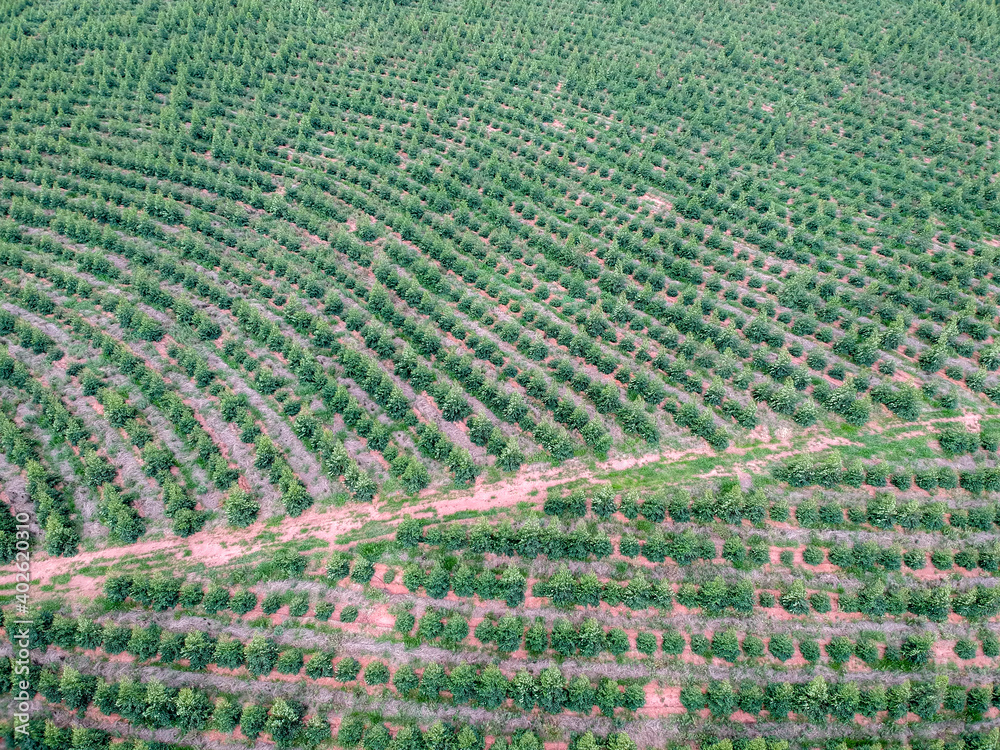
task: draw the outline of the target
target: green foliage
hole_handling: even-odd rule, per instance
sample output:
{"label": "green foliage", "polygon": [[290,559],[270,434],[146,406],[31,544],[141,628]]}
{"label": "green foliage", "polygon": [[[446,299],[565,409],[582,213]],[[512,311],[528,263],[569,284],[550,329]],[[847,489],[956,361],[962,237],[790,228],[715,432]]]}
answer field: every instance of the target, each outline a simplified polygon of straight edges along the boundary
{"label": "green foliage", "polygon": [[260,510],[260,505],[249,493],[239,488],[233,488],[228,495],[224,503],[224,507],[228,524],[235,528],[244,528],[255,522]]}

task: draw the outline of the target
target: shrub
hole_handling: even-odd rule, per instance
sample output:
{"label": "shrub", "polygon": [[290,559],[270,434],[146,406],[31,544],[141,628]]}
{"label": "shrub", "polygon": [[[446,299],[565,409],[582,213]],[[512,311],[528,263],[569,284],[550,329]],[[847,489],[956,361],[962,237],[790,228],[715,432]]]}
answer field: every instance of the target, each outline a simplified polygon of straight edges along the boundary
{"label": "shrub", "polygon": [[244,664],[244,649],[243,645],[240,641],[224,636],[216,643],[214,654],[212,659],[218,666],[229,669],[236,669]]}
{"label": "shrub", "polygon": [[276,669],[280,674],[293,675],[298,674],[303,665],[303,655],[301,650],[293,648],[281,652],[276,663]]}
{"label": "shrub", "polygon": [[606,640],[606,650],[616,657],[628,651],[630,646],[628,637],[624,630],[620,628],[613,628],[607,633]]}
{"label": "shrub", "polygon": [[351,570],[350,577],[355,583],[366,584],[371,580],[375,572],[375,567],[373,562],[364,557],[355,557]]}
{"label": "shrub", "polygon": [[362,738],[364,730],[364,717],[357,715],[344,717],[340,724],[335,742],[342,747],[347,748],[353,748],[358,745]]}
{"label": "shrub", "polygon": [[429,609],[425,613],[420,619],[418,627],[418,634],[421,639],[429,641],[433,640],[440,636],[444,627],[440,611]]}
{"label": "shrub", "polygon": [[887,492],[877,492],[875,497],[868,501],[866,508],[867,521],[877,528],[882,529],[891,529],[894,523],[896,510],[896,500],[894,494]]}
{"label": "shrub", "polygon": [[722,553],[722,557],[737,567],[741,566],[744,562],[746,558],[746,548],[739,537],[734,536],[724,541]]}
{"label": "shrub", "polygon": [[656,653],[657,647],[657,639],[655,634],[650,632],[642,631],[637,634],[636,639],[636,650],[641,653],[650,656]]}
{"label": "shrub", "polygon": [[295,617],[302,617],[308,612],[309,606],[309,600],[308,595],[303,593],[295,596],[289,603],[289,615]]}
{"label": "shrub", "polygon": [[678,655],[682,653],[686,645],[686,641],[683,635],[679,632],[672,629],[664,631],[662,639],[662,650],[665,655]]}
{"label": "shrub", "polygon": [[254,523],[259,515],[260,505],[248,492],[236,487],[231,490],[224,503],[224,507],[228,524],[235,528],[244,528]]}
{"label": "shrub", "polygon": [[300,706],[281,698],[277,698],[271,706],[268,719],[265,728],[277,747],[290,747],[299,731],[303,711]]}
{"label": "shrub", "polygon": [[803,561],[809,565],[819,565],[823,563],[825,559],[825,551],[821,547],[810,545],[803,550]]}
{"label": "shrub", "polygon": [[937,548],[932,551],[930,558],[931,563],[936,570],[943,571],[950,570],[954,564],[954,557],[951,550]]}
{"label": "shrub", "polygon": [[934,469],[926,469],[915,472],[914,479],[915,484],[921,489],[931,493],[938,487],[938,472]]}
{"label": "shrub", "polygon": [[979,637],[981,642],[984,655],[992,658],[1000,656],[1000,636],[989,630],[984,629],[979,632]]}
{"label": "shrub", "polygon": [[337,552],[332,555],[327,563],[325,574],[327,582],[333,584],[347,577],[350,572],[351,557],[349,553]]}
{"label": "shrub", "polygon": [[263,676],[268,674],[274,669],[278,656],[278,648],[275,643],[258,635],[253,638],[245,647],[244,658],[250,673],[255,676]]}
{"label": "shrub", "polygon": [[405,517],[398,525],[396,531],[396,540],[403,548],[412,548],[417,546],[423,539],[423,526],[419,521],[410,517]]}
{"label": "shrub", "polygon": [[956,643],[954,647],[954,653],[961,659],[972,659],[976,657],[978,649],[978,646],[976,642],[970,638],[960,638]]}
{"label": "shrub", "polygon": [[966,708],[970,719],[974,721],[988,710],[992,699],[992,691],[989,687],[983,686],[978,686],[970,689],[967,696]]}
{"label": "shrub", "polygon": [[661,496],[655,495],[646,499],[641,506],[641,513],[644,518],[654,523],[660,523],[666,518],[666,504],[664,500]]}
{"label": "shrub", "polygon": [[915,634],[906,637],[902,643],[900,649],[901,658],[907,663],[911,665],[918,666],[925,664],[929,661],[934,641],[933,635],[929,634]]}
{"label": "shrub", "polygon": [[639,542],[636,537],[630,534],[623,534],[619,543],[619,550],[620,554],[626,557],[633,558],[637,557],[640,551],[640,547]]}
{"label": "shrub", "polygon": [[164,611],[177,605],[179,599],[181,580],[172,576],[157,574],[151,579],[150,587],[152,606],[155,611]]}
{"label": "shrub", "polygon": [[466,638],[469,632],[469,628],[467,620],[459,614],[453,614],[448,617],[441,638],[445,645],[450,646],[456,645]]}
{"label": "shrub", "polygon": [[339,682],[351,682],[357,679],[361,666],[359,662],[352,657],[344,657],[337,663],[334,673],[335,679]]}
{"label": "shrub", "polygon": [[440,693],[448,687],[448,676],[442,666],[436,663],[430,663],[424,669],[420,678],[419,689],[419,693],[422,698],[434,700],[440,697]]}
{"label": "shrub", "polygon": [[967,570],[972,570],[978,567],[979,556],[978,551],[974,548],[965,548],[956,552],[954,558],[955,565]]}
{"label": "shrub", "polygon": [[868,637],[863,637],[858,639],[854,645],[854,652],[857,657],[869,665],[876,665],[880,658],[879,652],[876,643]]}
{"label": "shrub", "polygon": [[244,705],[240,721],[240,728],[242,733],[249,739],[254,740],[263,732],[267,723],[267,708],[258,704],[249,703]]}
{"label": "shrub", "polygon": [[906,472],[895,472],[890,477],[891,484],[900,490],[903,491],[910,489],[913,483],[913,474]]}
{"label": "shrub", "polygon": [[809,596],[810,607],[818,613],[823,614],[828,613],[831,609],[831,603],[829,595],[824,592],[815,592]]}
{"label": "shrub", "polygon": [[351,605],[347,605],[342,608],[339,617],[340,621],[347,623],[351,623],[357,620],[359,612],[358,607]]}
{"label": "shrub", "polygon": [[923,550],[916,549],[912,550],[907,550],[903,555],[903,561],[906,566],[912,570],[922,570],[926,565],[926,554]]}
{"label": "shrub", "polygon": [[718,717],[727,717],[737,708],[737,699],[736,694],[728,680],[710,680],[706,693],[707,704],[713,716]]}
{"label": "shrub", "polygon": [[960,487],[971,493],[975,494],[984,490],[985,486],[985,475],[980,469],[973,471],[964,471],[959,473],[959,483]]}
{"label": "shrub", "polygon": [[742,644],[742,650],[745,656],[749,658],[758,658],[763,656],[765,652],[764,643],[762,639],[754,635],[750,634],[745,636]]}
{"label": "shrub", "polygon": [[849,639],[843,636],[835,636],[826,644],[825,649],[827,655],[834,663],[846,663],[853,654],[853,644]]}
{"label": "shrub", "polygon": [[809,605],[804,584],[799,580],[795,580],[786,590],[781,593],[780,600],[782,607],[791,614],[796,615],[803,615],[809,613]]}
{"label": "shrub", "polygon": [[179,602],[182,607],[191,608],[195,607],[203,601],[204,597],[204,591],[199,583],[186,583],[181,586],[179,597]]}
{"label": "shrub", "polygon": [[365,750],[386,750],[392,741],[392,737],[387,727],[383,724],[379,724],[370,728],[364,735],[364,745]]}
{"label": "shrub", "polygon": [[334,671],[332,661],[335,656],[335,652],[331,650],[327,650],[313,655],[305,665],[305,672],[308,677],[312,679],[316,679],[333,677]]}
{"label": "shrub", "polygon": [[769,516],[771,520],[777,523],[783,523],[788,521],[790,512],[788,503],[784,500],[780,500],[772,502],[769,510]]}
{"label": "shrub", "polygon": [[388,683],[390,675],[387,665],[379,661],[372,661],[366,667],[364,673],[364,680],[367,685],[379,685]]}
{"label": "shrub", "polygon": [[205,594],[202,605],[207,612],[214,613],[229,607],[230,601],[230,593],[228,589],[217,585],[212,585]]}
{"label": "shrub", "polygon": [[944,489],[955,489],[958,485],[958,477],[954,470],[945,466],[938,469],[937,479],[938,481],[938,487]]}
{"label": "shrub", "polygon": [[884,487],[889,473],[889,467],[883,462],[879,462],[868,466],[865,473],[865,480],[868,485],[875,487]]}
{"label": "shrub", "polygon": [[541,618],[537,618],[525,632],[525,647],[529,654],[535,655],[539,655],[545,652],[549,644],[548,634],[544,622]]}
{"label": "shrub", "polygon": [[731,663],[735,663],[739,657],[740,651],[740,644],[735,630],[730,629],[723,631],[717,631],[713,636],[711,644],[712,651],[714,655]]}
{"label": "shrub", "polygon": [[961,428],[949,426],[939,431],[938,436],[938,441],[941,448],[947,455],[957,455],[975,452],[979,447],[979,441],[978,436]]}
{"label": "shrub", "polygon": [[620,507],[620,511],[624,516],[630,520],[635,520],[639,514],[639,502],[640,496],[634,491],[629,491],[623,495]]}
{"label": "shrub", "polygon": [[820,649],[819,645],[815,640],[807,639],[798,642],[799,652],[806,661],[810,663],[815,663],[819,661],[820,657]]}
{"label": "shrub", "polygon": [[266,595],[261,603],[261,607],[264,614],[270,615],[276,613],[283,604],[283,595],[279,592],[273,592]]}
{"label": "shrub", "polygon": [[243,615],[253,610],[257,605],[258,600],[257,596],[254,592],[246,590],[240,590],[235,593],[231,599],[229,608],[238,615]]}
{"label": "shrub", "polygon": [[394,629],[398,632],[405,636],[410,634],[416,622],[415,616],[409,612],[400,612],[395,619]]}
{"label": "shrub", "polygon": [[755,683],[748,681],[744,681],[740,686],[738,694],[738,707],[743,711],[751,715],[755,715],[761,712],[764,706],[764,692],[762,688]]}
{"label": "shrub", "polygon": [[703,691],[700,685],[693,684],[689,684],[682,687],[680,694],[680,700],[684,708],[689,712],[694,713],[705,707],[706,703],[706,699]]}
{"label": "shrub", "polygon": [[[974,529],[985,532],[992,531],[996,518],[996,510],[994,506],[990,505],[968,508],[969,520],[969,526]],[[994,491],[992,488],[986,488]]]}
{"label": "shrub", "polygon": [[768,643],[768,651],[778,660],[784,662],[791,658],[794,654],[794,644],[790,636],[783,634],[771,636]]}
{"label": "shrub", "polygon": [[224,697],[220,697],[216,699],[212,716],[212,722],[216,730],[225,734],[231,734],[239,724],[242,708],[238,703],[234,703]]}
{"label": "shrub", "polygon": [[709,655],[711,648],[711,644],[708,638],[702,634],[692,634],[690,638],[691,651],[699,656],[706,657]]}
{"label": "shrub", "polygon": [[121,603],[127,600],[131,593],[133,582],[131,576],[125,575],[109,576],[104,582],[103,593],[111,603]]}
{"label": "shrub", "polygon": [[308,562],[304,555],[285,548],[280,548],[274,552],[270,560],[260,566],[261,572],[272,578],[300,578],[304,573]]}
{"label": "shrub", "polygon": [[617,510],[617,504],[615,500],[615,494],[611,487],[606,485],[598,488],[591,502],[591,508],[593,513],[601,518],[610,518]]}

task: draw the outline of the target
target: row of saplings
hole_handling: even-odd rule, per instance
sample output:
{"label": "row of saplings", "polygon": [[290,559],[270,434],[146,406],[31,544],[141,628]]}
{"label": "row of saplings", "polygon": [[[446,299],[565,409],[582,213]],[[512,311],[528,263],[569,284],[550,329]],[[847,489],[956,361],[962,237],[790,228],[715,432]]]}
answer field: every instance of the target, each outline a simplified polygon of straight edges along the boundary
{"label": "row of saplings", "polygon": [[[159,612],[179,606],[190,608],[200,606],[210,613],[228,610],[242,616],[259,606],[265,614],[272,614],[287,602],[291,616],[303,616],[309,611],[309,596],[305,593],[286,595],[274,592],[263,597],[246,588],[232,589],[213,583],[206,589],[201,583],[161,574],[150,576],[121,574],[107,577],[102,590],[110,603],[119,604],[130,599]],[[523,601],[527,582],[522,571],[511,564],[502,569],[475,569],[462,564],[454,575],[443,569],[428,575],[416,570],[404,572],[404,583],[414,586],[414,576],[419,576],[416,588],[427,586],[429,592],[438,592],[442,599],[451,589],[464,596],[478,594],[481,598],[506,600],[512,608]],[[375,556],[356,555],[346,552],[336,552],[327,560],[324,576],[325,583],[335,586],[345,579],[363,586],[371,582],[376,572],[374,560],[381,555],[384,545],[378,544]],[[264,577],[284,579],[303,577],[307,561],[304,556],[279,549],[270,561],[262,563],[258,572]],[[335,608],[331,602],[321,601],[315,605],[315,615],[321,619],[329,619]]]}
{"label": "row of saplings", "polygon": [[[747,577],[726,582],[720,575],[702,584],[682,582],[675,593],[670,579],[649,580],[640,569],[624,584],[614,580],[602,581],[591,571],[575,577],[564,564],[549,578],[534,582],[532,595],[547,598],[558,607],[598,607],[602,601],[612,606],[624,604],[631,609],[672,608],[674,599],[686,608],[699,608],[712,617],[731,610],[738,614],[750,614],[757,606],[769,608],[778,604],[792,615],[824,614],[833,610],[832,598],[824,591],[807,592],[803,582],[797,579],[776,594],[766,590],[756,591]],[[890,592],[881,581],[870,581],[858,592],[839,595],[838,610],[876,616],[910,613],[943,622],[951,611],[969,619],[987,618],[1000,612],[1000,588],[977,585],[956,592],[948,584],[922,589],[895,586]],[[160,575],[150,577],[121,575],[106,578],[104,592],[111,603],[121,603],[130,598],[159,612],[179,605],[190,607],[201,606],[211,613],[228,608],[240,615],[252,610],[259,601],[257,594],[246,589],[231,593],[227,588],[213,584],[207,591],[198,583]],[[428,574],[412,566],[404,575],[404,583],[416,592],[422,586],[429,595],[442,599],[450,590],[459,596],[503,600],[512,608],[524,602],[526,577],[515,565],[508,565],[497,574],[495,570],[476,571],[467,565],[459,565],[454,574],[437,563]],[[325,580],[332,586],[347,577],[358,583],[368,583],[376,572],[370,558],[337,552],[327,562]],[[298,594],[288,603],[293,616],[304,615],[308,609],[308,595]],[[286,599],[281,594],[265,596],[268,611],[276,611]],[[327,619],[333,611],[333,604],[323,601],[316,606],[317,615]],[[301,575],[304,558],[292,555],[297,569],[278,573],[290,577]]]}
{"label": "row of saplings", "polygon": [[853,721],[858,714],[868,719],[874,719],[883,712],[887,721],[897,721],[911,712],[926,722],[961,715],[973,721],[979,721],[992,706],[1000,706],[1000,683],[980,685],[969,688],[949,684],[949,678],[943,674],[927,681],[906,680],[887,686],[880,683],[861,685],[853,681],[829,683],[821,674],[806,682],[796,684],[772,681],[763,686],[748,680],[735,687],[729,680],[712,680],[706,685],[691,682],[682,687],[679,699],[688,712],[698,712],[707,707],[714,718],[729,718],[737,709],[753,716],[766,711],[772,719],[784,720],[791,713],[800,715],[810,722],[823,723],[829,716],[845,722]]}
{"label": "row of saplings", "polygon": [[[735,664],[742,658],[749,660],[759,659],[767,654],[781,662],[791,660],[798,653],[808,663],[817,664],[824,654],[833,666],[844,665],[854,656],[872,668],[909,670],[921,667],[931,662],[936,640],[933,634],[926,632],[912,633],[897,643],[880,644],[875,638],[865,635],[853,640],[845,636],[834,636],[822,644],[811,638],[794,639],[788,634],[774,634],[764,639],[753,634],[740,635],[735,629],[717,630],[711,635],[695,633],[689,636],[691,652],[709,660],[716,657]],[[980,644],[986,657],[1000,657],[1000,639],[991,631],[984,629],[979,632],[979,642],[970,637],[959,638],[954,647],[954,652],[960,659],[971,659],[977,657]],[[685,637],[677,631],[667,631],[663,634],[662,645],[664,654],[680,654],[685,646]],[[647,643],[655,646],[655,639]]]}
{"label": "row of saplings", "polygon": [[[271,640],[259,635],[245,643],[225,635],[217,639],[199,631],[176,633],[164,631],[158,624],[128,627],[81,618],[57,617],[48,628],[49,643],[65,649],[100,649],[112,654],[127,652],[138,660],[147,661],[160,657],[160,664],[186,660],[189,670],[204,670],[211,664],[228,669],[246,668],[253,677],[264,677],[275,671],[288,675],[304,674],[313,679],[330,678],[342,683],[360,682],[370,686],[391,684],[401,696],[441,699],[443,693],[450,693],[455,703],[472,703],[490,710],[498,708],[509,698],[513,698],[519,707],[529,710],[537,704],[544,711],[557,713],[565,709],[589,713],[594,705],[609,716],[619,707],[633,711],[645,705],[644,685],[631,682],[621,685],[614,680],[602,679],[595,686],[583,675],[569,680],[555,666],[534,677],[524,670],[509,679],[495,666],[479,668],[464,662],[447,672],[440,664],[432,663],[418,672],[408,665],[397,666],[392,672],[385,663],[373,659],[364,668],[357,659],[348,656],[337,659],[333,649],[316,652],[306,661],[306,652],[298,648],[281,649]],[[51,701],[56,701],[52,673],[42,671],[38,688]],[[0,672],[9,690],[11,661],[1,660]]]}
{"label": "row of saplings", "polygon": [[[678,489],[644,495],[638,490],[625,491],[620,496],[608,485],[573,491],[567,495],[550,494],[542,505],[544,514],[566,518],[583,518],[588,510],[598,518],[607,519],[620,512],[628,521],[641,518],[658,524],[668,519],[676,523],[712,524],[718,521],[739,525],[744,519],[760,527],[767,522],[784,523],[794,520],[804,527],[817,528],[867,524],[880,529],[891,529],[894,525],[910,530],[941,531],[947,526],[990,532],[1000,520],[1000,507],[995,503],[964,509],[952,509],[940,501],[922,502],[915,499],[902,500],[890,492],[879,492],[865,504],[845,507],[830,499],[804,498],[793,509],[785,498],[771,498],[758,488],[745,492],[735,480],[725,479],[716,487],[708,487],[694,493]],[[959,486],[959,477],[948,466],[933,470],[939,487],[953,489]],[[434,543],[438,533],[432,528],[427,531],[427,541]]]}
{"label": "row of saplings", "polygon": [[[529,559],[542,555],[555,559],[585,560],[591,557],[602,558],[610,556],[614,548],[609,536],[591,523],[580,523],[568,530],[556,519],[544,524],[532,515],[516,526],[507,521],[492,525],[483,520],[470,527],[459,524],[444,524],[432,527],[424,533],[419,521],[405,518],[396,529],[396,541],[404,547],[412,549],[422,542],[449,551],[465,548],[476,554],[515,555]],[[713,561],[718,552],[712,536],[689,529],[665,533],[655,529],[641,539],[630,533],[623,533],[618,542],[618,553],[629,558],[643,557],[652,562],[664,562],[669,558],[683,567],[699,560]],[[829,562],[843,568],[871,569],[876,566],[898,571],[904,565],[913,570],[925,569],[928,559],[927,552],[919,549],[905,550],[896,544],[880,548],[873,540],[853,544],[835,544],[829,548]],[[995,541],[956,550],[937,548],[931,551],[930,562],[937,570],[949,570],[955,565],[970,570],[978,567],[991,573],[1000,569],[1000,542]],[[721,556],[740,569],[762,566],[770,561],[770,546],[767,540],[755,535],[746,543],[736,535],[723,541]],[[411,591],[423,584],[421,580],[441,578],[441,586],[428,586],[428,592],[443,588],[444,571],[424,571],[412,565],[403,579],[414,581]],[[827,560],[827,550],[813,543],[803,552],[805,564],[818,565]],[[796,510],[800,522],[807,512],[804,501]],[[989,511],[991,525],[993,508],[989,506],[970,512]],[[813,523],[802,523],[812,528]]]}
{"label": "row of saplings", "polygon": [[[718,630],[710,636],[698,633],[687,636],[671,627],[659,634],[644,630],[637,631],[633,641],[624,629],[617,627],[606,629],[594,618],[587,618],[575,625],[565,618],[557,618],[549,629],[541,616],[528,625],[523,618],[508,614],[498,617],[490,614],[475,626],[474,635],[479,642],[492,644],[502,653],[513,653],[523,647],[530,656],[537,657],[550,651],[565,657],[595,657],[605,652],[615,657],[634,651],[647,656],[654,656],[659,652],[666,656],[681,655],[688,644],[693,653],[708,659],[716,657],[735,664],[740,658],[755,659],[768,655],[782,662],[789,661],[797,651],[808,663],[818,663],[824,653],[832,664],[844,664],[854,655],[873,668],[914,668],[929,662],[935,642],[934,636],[927,633],[912,634],[897,644],[880,645],[875,639],[864,637],[854,641],[844,636],[835,636],[822,645],[812,638],[801,638],[795,641],[788,634],[774,634],[765,640],[751,633],[741,636],[735,629]],[[414,642],[436,643],[452,649],[466,638],[470,629],[466,617],[453,611],[430,608],[419,619],[407,610],[396,613],[395,629]],[[984,629],[979,632],[979,642],[971,637],[957,639],[953,649],[959,659],[976,659],[981,643],[983,656],[1000,657],[1000,639],[991,631]]]}
{"label": "row of saplings", "polygon": [[269,704],[250,702],[241,705],[238,699],[223,695],[214,696],[198,687],[172,688],[157,680],[143,681],[130,677],[110,682],[68,666],[58,670],[52,667],[39,668],[36,664],[30,676],[31,693],[39,693],[51,704],[62,704],[81,715],[93,706],[107,716],[117,715],[133,724],[153,728],[175,727],[183,732],[213,729],[229,735],[237,728],[252,741],[265,734],[279,747],[316,746],[331,739],[331,725],[323,715],[315,714],[307,717],[305,707],[291,699],[279,698]]}
{"label": "row of saplings", "polygon": [[[372,720],[361,714],[352,714],[342,719],[334,739],[336,745],[345,749],[386,750],[393,747],[435,750],[485,750],[485,734],[474,725],[436,721],[425,729],[409,724],[392,729],[379,718]],[[118,750],[160,750],[168,746],[140,739],[120,738],[102,729],[78,726],[61,728],[50,719],[34,716],[27,722],[25,747],[64,748],[68,750],[103,750],[111,746]],[[902,750],[994,750],[998,733],[994,732],[966,732],[948,742],[915,738],[912,745],[901,745]],[[697,750],[789,750],[788,740],[744,737],[714,741],[708,738],[693,746]],[[601,738],[589,731],[573,736],[567,750],[636,750],[637,745],[627,734],[613,732]],[[533,731],[519,730],[508,736],[495,737],[489,750],[543,750],[545,744]],[[13,724],[0,723],[0,738],[4,738],[7,747],[16,747]],[[302,732],[295,742],[282,744],[312,746],[322,732]],[[859,750],[881,750],[882,744],[861,739],[850,744]],[[848,743],[831,741],[828,745],[829,750],[848,750]],[[188,746],[172,744],[174,750],[187,750]],[[221,716],[222,724],[228,724],[228,717]]]}
{"label": "row of saplings", "polygon": [[[718,576],[699,584],[689,581],[681,583],[675,593],[671,579],[649,580],[641,569],[633,573],[625,584],[615,580],[602,581],[591,571],[575,575],[563,563],[552,576],[534,583],[530,593],[537,598],[547,598],[557,607],[598,607],[602,602],[614,607],[623,604],[634,611],[653,607],[670,610],[674,601],[689,609],[699,608],[708,616],[718,616],[729,611],[744,615],[751,614],[756,607],[771,608],[779,605],[791,615],[826,614],[835,608],[830,594],[821,590],[808,592],[802,580],[796,579],[780,591],[756,590],[748,577],[728,581]],[[841,593],[836,603],[840,612],[858,612],[873,617],[910,613],[940,622],[952,612],[969,619],[990,618],[1000,612],[1000,587],[977,585],[954,590],[950,584],[921,588],[898,586],[888,589],[881,580],[870,580],[855,593]],[[501,598],[512,608],[523,602],[522,575],[510,564],[498,579],[490,570],[476,576],[468,566],[461,564],[453,575],[441,563],[436,563],[427,575],[416,566],[409,566],[403,582],[415,593],[422,585],[430,597],[443,598],[449,590],[462,597]],[[478,587],[481,576],[487,576],[489,591],[483,592]]]}
{"label": "row of saplings", "polygon": [[[387,750],[392,747],[434,750],[485,750],[485,734],[475,725],[436,721],[423,730],[413,724],[396,727],[395,734],[385,723],[366,721],[365,715],[353,714],[343,719],[333,739],[338,747],[368,750]],[[78,726],[61,727],[49,718],[34,715],[26,725],[16,744],[13,724],[0,723],[0,742],[6,741],[6,748],[25,747],[55,750],[188,750],[190,746],[118,737],[114,734],[98,728]],[[598,737],[588,732],[574,737],[570,745],[571,750],[636,750],[636,744],[624,733]],[[242,724],[242,708],[227,698],[219,698],[215,702],[207,728],[229,733]],[[496,737],[490,750],[543,750],[543,743],[533,732],[521,730],[508,737]],[[305,730],[290,739],[279,733],[280,746],[298,746],[311,747],[328,741],[330,737],[322,731],[318,722],[314,723],[315,731],[310,731],[308,719]],[[788,742],[761,742],[738,750],[787,750]],[[252,732],[260,722],[259,711],[248,713],[247,728]],[[734,750],[731,742],[727,747],[714,746],[705,750]],[[285,701],[293,710],[298,707]]]}
{"label": "row of saplings", "polygon": [[1000,492],[1000,467],[983,467],[955,472],[950,466],[936,466],[912,471],[907,468],[901,468],[894,471],[883,461],[862,468],[860,461],[855,461],[843,466],[839,455],[829,454],[816,457],[800,454],[775,465],[772,471],[775,478],[794,487],[820,486],[831,489],[842,485],[859,488],[864,484],[877,488],[891,485],[901,491],[910,491],[914,486],[933,495],[937,489],[951,490],[958,487],[972,493]]}

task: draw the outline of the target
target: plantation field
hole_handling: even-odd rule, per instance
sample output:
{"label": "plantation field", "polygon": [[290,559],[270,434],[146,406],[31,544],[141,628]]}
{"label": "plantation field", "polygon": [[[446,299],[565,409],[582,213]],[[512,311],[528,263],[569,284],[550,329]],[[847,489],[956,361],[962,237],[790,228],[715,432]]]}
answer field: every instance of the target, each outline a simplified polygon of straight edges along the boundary
{"label": "plantation field", "polygon": [[419,0],[322,4],[313,0],[19,0],[0,7],[0,619],[0,744],[34,750],[321,747],[367,750],[1000,750],[1000,359],[999,16],[995,3],[579,0]]}

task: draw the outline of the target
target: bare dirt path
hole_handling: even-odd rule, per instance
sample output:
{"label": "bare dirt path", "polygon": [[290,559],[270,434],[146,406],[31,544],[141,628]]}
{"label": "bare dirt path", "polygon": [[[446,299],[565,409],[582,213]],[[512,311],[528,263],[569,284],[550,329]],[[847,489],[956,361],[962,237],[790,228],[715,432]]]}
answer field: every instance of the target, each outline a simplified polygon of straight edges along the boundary
{"label": "bare dirt path", "polygon": [[[715,454],[706,444],[687,450],[665,450],[640,456],[620,456],[589,467],[581,461],[571,461],[557,467],[536,464],[503,481],[488,484],[483,477],[470,489],[443,491],[436,489],[425,490],[416,501],[402,508],[394,503],[389,506],[350,504],[339,508],[311,509],[298,518],[284,518],[277,527],[269,527],[268,541],[287,541],[309,535],[333,545],[340,536],[369,522],[389,522],[406,513],[416,516],[434,514],[440,518],[461,511],[484,511],[526,503],[537,505],[544,501],[546,490],[550,487],[611,472],[625,472],[654,463],[672,464]],[[155,554],[170,553],[189,563],[202,563],[208,566],[223,565],[255,548],[254,540],[266,529],[262,521],[246,529],[238,531],[223,527],[204,531],[187,539],[171,538],[146,541],[127,546],[82,553],[72,558],[49,558],[41,555],[32,563],[32,576],[37,582],[46,583],[54,576],[74,572],[89,564],[112,564],[120,558],[137,558]],[[775,450],[774,455],[737,465],[737,473],[752,474],[761,471],[766,463],[795,453],[821,451],[850,441],[820,437],[812,441],[801,451],[787,451],[785,441],[772,439],[754,447]],[[0,583],[12,581],[12,575],[0,576]],[[84,577],[78,577],[77,582],[84,586]]]}
{"label": "bare dirt path", "polygon": [[[434,511],[440,517],[461,511],[480,510],[514,506],[521,502],[542,503],[547,487],[592,476],[595,471],[579,462],[570,462],[559,467],[541,466],[529,467],[508,480],[487,484],[482,478],[471,488],[443,493],[439,490],[428,490],[414,503],[401,510],[395,504],[388,509],[380,509],[375,505],[350,504],[342,507],[308,511],[297,518],[285,518],[278,527],[268,528],[281,542],[309,535],[335,545],[337,537],[372,521],[390,521],[405,513],[419,515]],[[40,554],[32,563],[32,578],[39,583],[46,583],[54,576],[70,574],[88,565],[112,565],[120,558],[138,558],[156,554],[172,554],[188,563],[202,563],[208,566],[223,565],[248,551],[254,546],[254,541],[266,528],[262,521],[244,530],[235,530],[222,527],[196,534],[186,539],[172,538],[142,541],[131,545],[81,553],[72,558],[50,558]],[[665,451],[638,457],[619,457],[597,465],[596,472],[625,471],[659,461],[673,463],[710,454],[711,450],[705,447],[686,451]],[[0,576],[0,583],[12,580],[12,575]],[[82,585],[85,579],[78,576],[77,581]]]}

